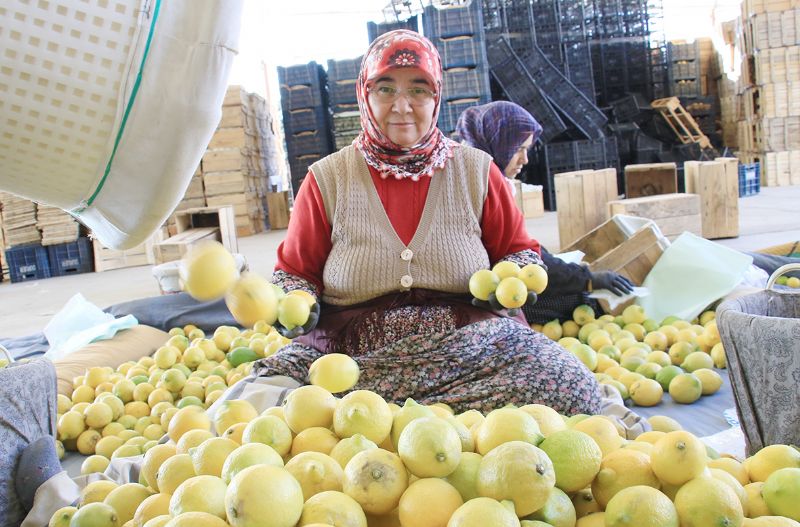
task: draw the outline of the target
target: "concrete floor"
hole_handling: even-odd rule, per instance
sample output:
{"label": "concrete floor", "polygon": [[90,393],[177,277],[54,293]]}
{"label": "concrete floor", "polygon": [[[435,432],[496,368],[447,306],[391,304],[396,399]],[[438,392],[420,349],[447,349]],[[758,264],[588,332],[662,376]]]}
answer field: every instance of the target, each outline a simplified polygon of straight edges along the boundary
{"label": "concrete floor", "polygon": [[[137,267],[99,273],[84,274],[16,284],[0,283],[0,336],[11,337],[26,335],[41,331],[53,315],[76,293],[80,292],[90,301],[101,307],[125,301],[158,295],[159,289],[150,267]],[[759,195],[740,199],[740,237],[717,241],[722,244],[740,250],[755,250],[788,242],[800,240],[800,186],[763,188]],[[276,248],[285,236],[286,230],[279,230],[239,239],[240,252],[246,256],[251,270],[269,277],[276,260]],[[558,238],[557,216],[556,212],[546,212],[544,216],[526,221],[529,233],[546,247],[555,250],[559,247]]]}

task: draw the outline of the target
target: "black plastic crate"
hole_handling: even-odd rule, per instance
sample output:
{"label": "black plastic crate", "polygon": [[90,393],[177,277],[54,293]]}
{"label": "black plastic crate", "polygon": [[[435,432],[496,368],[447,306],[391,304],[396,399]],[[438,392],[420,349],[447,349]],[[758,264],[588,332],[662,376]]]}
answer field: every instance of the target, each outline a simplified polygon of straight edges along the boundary
{"label": "black plastic crate", "polygon": [[673,42],[669,42],[667,46],[669,60],[672,62],[677,61],[698,61],[700,57],[699,48],[699,41],[693,41],[688,43],[683,42],[679,43]]}
{"label": "black plastic crate", "polygon": [[566,125],[537,85],[505,37],[499,37],[491,42],[487,48],[487,56],[490,67],[490,72],[509,100],[518,104],[530,112],[539,122],[543,126],[542,141],[548,142],[560,135],[568,129]]}
{"label": "black plastic crate", "polygon": [[325,97],[319,87],[314,87],[303,85],[297,85],[290,88],[281,85],[280,91],[282,108],[284,112],[307,108],[320,108],[327,104],[327,97]]}
{"label": "black plastic crate", "polygon": [[322,66],[313,61],[306,64],[294,65],[286,67],[278,67],[278,74],[279,84],[283,86],[288,86],[305,85],[318,87],[325,82],[326,75]]}
{"label": "black plastic crate", "polygon": [[466,69],[460,68],[443,71],[443,95],[442,100],[447,101],[451,101],[460,99],[477,98],[488,100],[490,97],[490,89],[488,76],[488,72],[484,67]]}
{"label": "black plastic crate", "polygon": [[700,76],[700,68],[699,61],[682,61],[678,62],[671,62],[668,67],[669,77],[672,81],[683,80],[697,80]]}
{"label": "black plastic crate", "polygon": [[10,248],[5,251],[6,260],[9,269],[10,277],[12,283],[49,278],[52,277],[47,249],[38,244],[34,245],[26,245]]}
{"label": "black plastic crate", "polygon": [[343,131],[360,129],[360,114],[357,109],[355,111],[345,112],[338,112],[333,114],[333,128],[337,131]]}
{"label": "black plastic crate", "polygon": [[437,48],[440,54],[442,61],[442,65],[444,69],[465,67],[472,68],[486,66],[486,59],[484,41],[478,37],[472,36],[463,36],[450,39],[434,39],[434,44]]}
{"label": "black plastic crate", "polygon": [[332,149],[331,140],[327,129],[320,129],[320,130],[305,132],[287,137],[287,150],[291,156],[296,157],[313,154],[324,155],[330,153]]}
{"label": "black plastic crate", "polygon": [[354,80],[358,78],[359,73],[363,56],[352,59],[334,60],[328,60],[327,66],[327,79],[330,84],[344,80]]}
{"label": "black plastic crate", "polygon": [[425,35],[429,38],[449,38],[467,35],[483,36],[483,25],[482,14],[479,0],[472,0],[466,6],[437,8],[432,5],[427,5],[422,15],[423,29]]}
{"label": "black plastic crate", "polygon": [[[290,157],[290,168],[293,185],[295,181],[301,181],[307,175],[309,167],[315,162],[326,156],[323,155],[311,154],[313,155],[306,155],[294,157]],[[297,188],[294,188],[295,194],[297,193]]]}
{"label": "black plastic crate", "polygon": [[50,265],[51,276],[62,276],[92,272],[94,271],[93,246],[89,238],[80,238],[75,242],[53,245],[47,247],[48,257]]}
{"label": "black plastic crate", "polygon": [[469,101],[443,103],[441,107],[438,119],[438,127],[447,135],[455,131],[457,122],[459,117],[463,111],[470,107],[482,104],[482,101],[478,99]]}
{"label": "black plastic crate", "polygon": [[338,106],[357,104],[356,87],[356,83],[351,81],[341,81],[337,82],[330,82],[328,86],[329,90],[329,98],[331,106],[334,107],[334,111],[336,111]]}
{"label": "black plastic crate", "polygon": [[614,120],[618,123],[636,122],[649,117],[652,113],[652,108],[645,98],[641,94],[635,93],[631,93],[619,99],[610,102],[612,113]]}
{"label": "black plastic crate", "polygon": [[379,36],[390,31],[401,29],[411,30],[412,31],[419,32],[418,17],[416,15],[405,20],[396,22],[384,22],[382,23],[368,22],[367,26],[369,43],[371,43]]}
{"label": "black plastic crate", "polygon": [[689,80],[688,79],[671,82],[670,86],[672,90],[672,95],[684,98],[692,98],[701,96],[701,84],[698,79]]}
{"label": "black plastic crate", "polygon": [[738,172],[739,180],[739,197],[745,197],[755,195],[760,192],[760,163],[756,162],[751,164],[740,164]]}
{"label": "black plastic crate", "polygon": [[317,107],[318,108],[306,108],[283,113],[284,119],[284,128],[287,135],[297,134],[297,133],[327,128],[330,119],[326,109]]}

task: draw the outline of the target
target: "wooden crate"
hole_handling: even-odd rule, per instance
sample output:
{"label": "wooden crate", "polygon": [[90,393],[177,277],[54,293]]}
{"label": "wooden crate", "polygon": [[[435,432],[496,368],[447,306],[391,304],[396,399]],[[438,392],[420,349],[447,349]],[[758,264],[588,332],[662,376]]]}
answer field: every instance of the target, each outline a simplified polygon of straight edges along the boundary
{"label": "wooden crate", "polygon": [[234,217],[233,208],[228,206],[220,207],[207,207],[190,209],[175,215],[176,229],[177,233],[182,233],[192,229],[203,228],[216,228],[219,233],[219,239],[225,248],[232,253],[237,253],[239,249]]}
{"label": "wooden crate", "polygon": [[701,217],[702,225],[702,236],[708,239],[728,238],[738,236],[739,230],[739,195],[738,158],[719,158],[710,162],[687,161],[684,166],[684,172],[687,193],[694,193],[700,196]]}
{"label": "wooden crate", "polygon": [[219,128],[214,134],[209,142],[208,149],[220,149],[247,148],[256,148],[258,142],[255,135],[247,132],[244,127],[236,127],[232,128]]}
{"label": "wooden crate", "polygon": [[608,211],[611,216],[618,214],[650,219],[654,221],[664,236],[671,240],[688,231],[700,236],[702,232],[700,196],[693,194],[677,194],[670,194],[612,201],[608,202]]}
{"label": "wooden crate", "polygon": [[655,163],[653,164],[645,164],[627,165],[624,170],[625,180],[625,198],[632,198],[655,195],[675,193],[678,191],[677,174],[677,167],[675,163]]}
{"label": "wooden crate", "polygon": [[528,219],[540,217],[544,215],[543,190],[540,188],[533,190],[523,190],[521,194],[522,198],[522,209],[524,217]]}
{"label": "wooden crate", "polygon": [[203,173],[247,170],[249,166],[248,156],[250,155],[249,150],[241,147],[223,149],[207,150],[202,159]]}
{"label": "wooden crate", "polygon": [[268,192],[266,198],[270,229],[284,229],[288,227],[290,217],[289,198],[289,191],[281,192]]}
{"label": "wooden crate", "polygon": [[154,250],[155,262],[159,264],[182,259],[192,246],[202,241],[211,240],[215,240],[220,241],[219,236],[220,231],[218,227],[206,227],[202,228],[195,228],[184,231],[168,238],[155,245]]}
{"label": "wooden crate", "polygon": [[244,173],[240,171],[231,171],[229,172],[210,172],[204,173],[203,178],[206,196],[215,196],[227,194],[235,194],[251,192],[255,192],[255,187],[252,186],[249,177]]}
{"label": "wooden crate", "polygon": [[[670,244],[653,221],[639,218],[616,215],[587,234],[563,250],[568,251],[579,250],[585,254],[584,260],[592,271],[610,270],[623,275],[636,285],[641,285],[652,268]],[[613,309],[605,302],[601,301],[601,307],[607,312],[615,315],[621,313],[627,305],[633,304],[632,300]]]}
{"label": "wooden crate", "polygon": [[606,203],[618,197],[616,175],[616,169],[610,168],[599,170],[587,170],[563,173],[554,175],[560,243],[562,247],[571,243],[608,219]]}

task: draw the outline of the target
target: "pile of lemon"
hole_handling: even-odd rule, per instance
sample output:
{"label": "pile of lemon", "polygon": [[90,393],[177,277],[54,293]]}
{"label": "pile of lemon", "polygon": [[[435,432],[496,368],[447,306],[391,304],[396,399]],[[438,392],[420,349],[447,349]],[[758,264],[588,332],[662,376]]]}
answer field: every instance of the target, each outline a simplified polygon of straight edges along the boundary
{"label": "pile of lemon", "polygon": [[[400,408],[373,392],[357,389],[340,398],[316,383],[292,391],[283,405],[260,413],[246,400],[221,400],[212,420],[199,404],[178,409],[168,420],[168,442],[150,447],[144,455],[138,484],[95,481],[84,488],[78,506],[61,508],[51,519],[51,527],[123,526],[128,527],[292,527],[296,526],[337,527],[558,527],[799,526],[800,512],[800,452],[787,445],[773,445],[742,462],[718,455],[668,417],[651,418],[654,430],[628,442],[613,421],[606,417],[579,415],[568,418],[541,404],[501,408],[484,415],[473,409],[457,415],[445,404],[421,405],[409,400]],[[358,369],[351,357],[325,355],[311,368],[314,381],[337,390],[349,390],[358,380]]]}
{"label": "pile of lemon", "polygon": [[529,291],[540,295],[547,286],[548,276],[544,268],[536,264],[529,264],[522,267],[512,261],[500,261],[491,270],[487,269],[478,270],[471,277],[469,281],[469,291],[477,300],[488,301],[491,295],[495,295],[499,304],[508,309],[513,309],[522,307],[528,299]]}
{"label": "pile of lemon", "polygon": [[289,341],[262,320],[252,329],[243,331],[231,326],[220,326],[209,339],[198,327],[173,328],[170,332],[171,337],[153,355],[122,364],[115,370],[109,367],[93,367],[73,380],[73,391],[69,396],[59,393],[57,404],[57,448],[62,456],[65,449],[89,456],[84,463],[83,473],[102,472],[111,458],[139,455],[152,448],[167,431],[171,418],[182,408],[193,406],[203,410],[217,400],[224,391],[250,373],[253,361],[273,354]]}
{"label": "pile of lemon", "polygon": [[723,380],[715,368],[726,368],[726,358],[713,311],[705,311],[697,320],[689,321],[670,316],[660,323],[648,318],[642,307],[635,305],[627,306],[619,316],[605,315],[596,318],[593,309],[586,304],[574,309],[573,319],[562,324],[557,320],[532,327],[550,338],[575,355],[593,372],[600,383],[614,386],[623,397],[640,406],[654,406],[660,403],[666,391],[677,403],[690,404],[704,396],[713,394],[721,388]]}
{"label": "pile of lemon", "polygon": [[794,276],[790,277],[784,275],[777,278],[776,280],[776,284],[781,285],[787,286],[793,288],[800,288],[800,278]]}

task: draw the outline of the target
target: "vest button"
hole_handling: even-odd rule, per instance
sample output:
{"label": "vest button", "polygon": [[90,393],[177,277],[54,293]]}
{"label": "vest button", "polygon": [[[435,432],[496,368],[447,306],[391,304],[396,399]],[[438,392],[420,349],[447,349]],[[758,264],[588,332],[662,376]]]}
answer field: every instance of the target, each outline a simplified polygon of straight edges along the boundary
{"label": "vest button", "polygon": [[400,284],[405,288],[410,288],[413,283],[413,278],[409,275],[405,275],[401,277]]}
{"label": "vest button", "polygon": [[413,258],[413,253],[410,249],[406,249],[401,252],[401,259],[405,261],[409,261]]}

